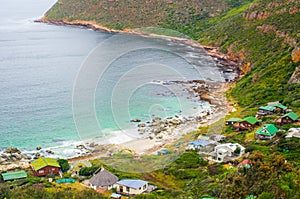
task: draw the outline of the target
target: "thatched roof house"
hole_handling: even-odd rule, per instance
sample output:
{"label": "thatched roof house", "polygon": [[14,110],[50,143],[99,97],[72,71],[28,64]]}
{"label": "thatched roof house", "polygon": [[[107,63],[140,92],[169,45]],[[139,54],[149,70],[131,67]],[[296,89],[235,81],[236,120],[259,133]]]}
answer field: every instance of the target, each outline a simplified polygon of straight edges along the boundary
{"label": "thatched roof house", "polygon": [[116,176],[110,172],[103,168],[102,168],[97,171],[96,171],[94,176],[89,180],[90,186],[96,190],[97,189],[109,189],[113,188],[113,185],[119,180],[117,176]]}

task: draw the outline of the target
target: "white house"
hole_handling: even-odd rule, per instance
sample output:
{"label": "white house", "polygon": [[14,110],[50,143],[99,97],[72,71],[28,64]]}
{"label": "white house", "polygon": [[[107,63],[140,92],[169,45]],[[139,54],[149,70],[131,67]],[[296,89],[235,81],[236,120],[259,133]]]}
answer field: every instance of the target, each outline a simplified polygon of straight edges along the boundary
{"label": "white house", "polygon": [[287,139],[291,139],[293,137],[300,138],[300,128],[290,128],[288,131],[287,135],[284,137]]}
{"label": "white house", "polygon": [[96,190],[99,189],[107,189],[109,190],[113,188],[115,183],[118,181],[118,177],[116,176],[110,172],[103,168],[102,168],[98,170],[93,177],[89,180],[90,186],[92,188]]}
{"label": "white house", "polygon": [[146,181],[141,180],[137,179],[138,180],[130,179],[124,179],[126,180],[121,180],[116,183],[115,187],[117,192],[126,195],[136,195],[140,194],[144,192],[148,189],[148,182]]}
{"label": "white house", "polygon": [[245,148],[241,145],[237,143],[231,144],[233,143],[227,143],[225,144],[221,144],[216,146],[214,150],[211,154],[214,160],[218,162],[225,162],[236,158],[239,157],[245,153]]}

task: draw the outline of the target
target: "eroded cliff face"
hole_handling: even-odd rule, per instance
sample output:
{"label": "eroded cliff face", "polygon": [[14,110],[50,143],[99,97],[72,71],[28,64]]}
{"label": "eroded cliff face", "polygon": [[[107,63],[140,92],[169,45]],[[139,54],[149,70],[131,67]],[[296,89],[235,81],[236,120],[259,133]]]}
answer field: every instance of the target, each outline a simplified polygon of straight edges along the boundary
{"label": "eroded cliff face", "polygon": [[288,83],[291,84],[300,84],[300,66],[296,68],[293,74]]}
{"label": "eroded cliff face", "polygon": [[[297,13],[300,12],[300,8],[298,6],[300,2],[299,0],[293,0],[285,1],[281,0],[277,0],[272,2],[263,4],[256,2],[251,4],[248,9],[247,12],[244,13],[243,17],[248,19],[249,20],[262,20],[267,18],[273,15],[276,15],[287,12],[292,15]],[[289,8],[285,7],[288,6]]]}

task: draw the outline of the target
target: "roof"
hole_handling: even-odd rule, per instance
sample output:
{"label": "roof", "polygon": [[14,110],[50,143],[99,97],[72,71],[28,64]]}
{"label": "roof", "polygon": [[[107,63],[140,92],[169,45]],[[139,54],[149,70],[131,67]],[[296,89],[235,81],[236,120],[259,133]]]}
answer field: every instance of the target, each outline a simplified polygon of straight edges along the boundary
{"label": "roof", "polygon": [[259,120],[255,117],[251,116],[250,117],[246,117],[241,120],[242,121],[246,121],[251,124],[253,125],[258,122],[261,122],[261,120]]}
{"label": "roof", "polygon": [[225,121],[228,122],[237,122],[243,120],[239,118],[231,118]]}
{"label": "roof", "polygon": [[98,171],[89,181],[92,185],[101,186],[107,186],[115,184],[118,180],[118,177],[113,174],[105,169],[102,169]]}
{"label": "roof", "polygon": [[244,160],[238,164],[238,168],[239,167],[250,165],[250,160],[248,159],[246,159]]}
{"label": "roof", "polygon": [[198,139],[200,140],[196,140],[188,143],[195,146],[206,146],[210,144],[212,144],[206,140],[204,140]]}
{"label": "roof", "polygon": [[296,113],[292,112],[290,112],[288,113],[283,116],[282,117],[282,118],[287,117],[288,117],[292,120],[294,121],[298,119],[299,117]]}
{"label": "roof", "polygon": [[295,138],[300,138],[300,128],[291,128],[288,130],[288,134],[284,137],[288,138],[297,137]]}
{"label": "roof", "polygon": [[[242,151],[243,150],[246,148],[244,147],[238,143],[233,143],[235,144],[229,143],[224,143],[226,144],[221,144],[215,147],[215,149],[218,149],[219,150],[223,148],[224,149],[223,147],[227,147],[231,149],[232,151],[236,150],[237,147],[240,147]],[[227,150],[226,148],[225,150]]]}
{"label": "roof", "polygon": [[268,136],[272,136],[279,130],[272,124],[264,124],[263,127],[262,127],[255,132],[257,134]]}
{"label": "roof", "polygon": [[48,158],[42,157],[43,158],[38,158],[38,159],[31,162],[31,165],[35,171],[39,170],[47,166],[58,167],[60,167],[59,163],[56,160],[52,158]]}
{"label": "roof", "polygon": [[114,194],[110,194],[112,195],[109,197],[114,198],[118,199],[122,197],[122,195],[116,193],[112,193]]}
{"label": "roof", "polygon": [[272,106],[285,110],[289,107],[287,107],[285,106],[280,103],[276,104],[275,104]]}
{"label": "roof", "polygon": [[146,181],[141,180],[137,180],[125,179],[126,180],[121,180],[117,182],[117,184],[132,188],[137,189],[149,183]]}
{"label": "roof", "polygon": [[11,172],[3,173],[1,175],[3,176],[3,180],[6,181],[18,179],[25,178],[27,177],[27,173],[23,170],[15,172]]}
{"label": "roof", "polygon": [[270,111],[274,111],[275,109],[275,107],[273,106],[262,106],[258,108],[261,110]]}

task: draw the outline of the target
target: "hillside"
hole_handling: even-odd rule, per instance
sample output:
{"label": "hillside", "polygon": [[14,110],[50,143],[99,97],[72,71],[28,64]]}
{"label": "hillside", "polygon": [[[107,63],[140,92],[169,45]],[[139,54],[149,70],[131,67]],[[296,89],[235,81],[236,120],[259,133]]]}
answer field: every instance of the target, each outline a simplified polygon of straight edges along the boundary
{"label": "hillside", "polygon": [[215,16],[230,8],[230,1],[226,1],[214,0],[210,1],[206,0],[196,0],[182,1],[176,0],[172,1],[150,0],[143,1],[125,0],[120,1],[118,0],[85,0],[81,1],[69,0],[59,0],[50,11],[47,12],[46,17],[50,19],[85,20],[94,20],[98,23],[107,27],[116,29],[129,28],[135,28],[153,26],[161,26],[169,22],[179,23],[178,25],[183,26],[190,24],[193,19],[200,19],[207,16]]}
{"label": "hillside", "polygon": [[256,1],[250,4],[237,9],[234,9],[222,16],[212,19],[208,22],[210,28],[201,33],[200,42],[213,45],[220,46],[221,50],[226,53],[240,55],[241,60],[245,67],[241,68],[246,75],[238,82],[236,87],[232,90],[232,94],[242,106],[252,106],[276,100],[280,100],[284,103],[293,107],[300,107],[300,88],[299,84],[288,84],[289,81],[296,67],[299,66],[299,37],[300,23],[298,23],[300,19],[300,0],[294,0],[287,1],[277,0],[269,0],[267,1]]}

